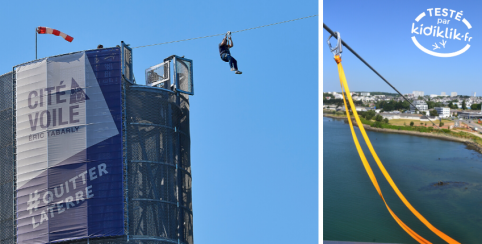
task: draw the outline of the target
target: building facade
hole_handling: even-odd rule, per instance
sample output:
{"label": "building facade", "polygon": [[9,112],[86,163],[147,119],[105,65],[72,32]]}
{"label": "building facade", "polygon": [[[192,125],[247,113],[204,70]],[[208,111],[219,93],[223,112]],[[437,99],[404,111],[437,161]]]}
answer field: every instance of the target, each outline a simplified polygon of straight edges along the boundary
{"label": "building facade", "polygon": [[482,118],[482,113],[479,111],[475,112],[471,111],[460,111],[456,113],[459,118],[470,119],[475,119]]}
{"label": "building facade", "polygon": [[446,107],[435,107],[434,109],[436,110],[439,115],[439,117],[444,118],[450,117],[451,116],[450,112],[450,108]]}
{"label": "building facade", "polygon": [[417,97],[422,96],[423,97],[424,96],[424,92],[422,91],[413,91],[413,94],[415,98],[419,98]]}
{"label": "building facade", "polygon": [[411,113],[415,113],[417,110],[421,112],[429,111],[428,110],[428,106],[425,101],[421,100],[416,100],[412,102],[412,105],[410,105],[410,109]]}

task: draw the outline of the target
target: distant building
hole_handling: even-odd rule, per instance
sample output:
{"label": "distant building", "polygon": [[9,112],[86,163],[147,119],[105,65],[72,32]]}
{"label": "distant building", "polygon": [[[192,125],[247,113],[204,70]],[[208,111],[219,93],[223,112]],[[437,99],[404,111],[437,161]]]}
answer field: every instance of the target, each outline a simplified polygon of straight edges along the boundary
{"label": "distant building", "polygon": [[439,115],[440,118],[445,118],[450,117],[450,108],[446,107],[435,107],[434,109],[436,110]]}
{"label": "distant building", "polygon": [[446,96],[446,92],[441,92],[441,96]]}
{"label": "distant building", "polygon": [[459,111],[457,114],[459,118],[472,119],[478,118],[482,118],[482,113],[480,111],[476,112],[466,111]]}
{"label": "distant building", "polygon": [[417,110],[417,109],[422,112],[426,111],[428,110],[428,106],[425,101],[421,100],[416,100],[411,103],[414,105],[410,105],[410,107],[411,113],[415,113]]}
{"label": "distant building", "polygon": [[324,108],[330,110],[336,110],[337,106],[338,105],[324,105]]}
{"label": "distant building", "polygon": [[343,96],[340,94],[334,94],[334,98],[337,99],[343,99]]}
{"label": "distant building", "polygon": [[423,115],[415,114],[402,114],[398,115],[401,116],[398,118],[403,119],[407,119],[420,120],[420,119],[422,116]]}
{"label": "distant building", "polygon": [[389,119],[387,120],[396,119],[400,119],[400,114],[388,113],[380,113],[380,115],[384,118]]}
{"label": "distant building", "polygon": [[422,91],[413,91],[413,94],[415,98],[419,98],[417,97],[422,96],[423,97],[424,96],[424,92]]}
{"label": "distant building", "polygon": [[363,92],[359,94],[362,96],[370,96],[370,93],[364,92],[366,93]]}
{"label": "distant building", "polygon": [[457,92],[451,92],[451,97],[456,97],[457,96]]}
{"label": "distant building", "polygon": [[434,98],[439,96],[440,95],[432,94],[431,93],[430,98]]}
{"label": "distant building", "polygon": [[430,121],[439,120],[439,117],[437,116],[421,116],[420,119],[420,121]]}
{"label": "distant building", "polygon": [[365,107],[359,106],[355,106],[356,111],[363,112],[363,111],[367,111],[370,109]]}

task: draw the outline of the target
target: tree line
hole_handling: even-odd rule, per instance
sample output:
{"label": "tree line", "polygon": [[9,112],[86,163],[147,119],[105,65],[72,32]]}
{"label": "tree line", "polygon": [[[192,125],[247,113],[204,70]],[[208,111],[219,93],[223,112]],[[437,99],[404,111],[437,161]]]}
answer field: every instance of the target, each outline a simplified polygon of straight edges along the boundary
{"label": "tree line", "polygon": [[403,110],[408,110],[410,109],[410,105],[409,102],[405,101],[396,101],[392,100],[390,101],[379,101],[375,103],[376,108],[383,109],[384,111]]}

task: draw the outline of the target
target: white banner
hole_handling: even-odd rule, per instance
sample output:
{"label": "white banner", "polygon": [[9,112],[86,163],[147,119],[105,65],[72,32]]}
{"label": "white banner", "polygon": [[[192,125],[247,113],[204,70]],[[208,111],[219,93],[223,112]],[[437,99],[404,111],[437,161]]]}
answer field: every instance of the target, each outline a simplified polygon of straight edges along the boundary
{"label": "white banner", "polygon": [[[114,136],[119,133],[89,60],[84,52],[51,58],[20,66],[16,68],[16,97],[17,107],[16,111],[17,167],[17,225],[19,243],[28,243],[49,242],[49,221],[60,214],[68,216],[70,208],[77,207],[74,218],[87,215],[87,205],[80,206],[82,202],[92,196],[92,186],[87,186],[87,180],[92,180],[107,174],[106,164],[100,164],[96,169],[87,169],[86,162],[87,148]],[[73,170],[53,170],[54,166],[72,165],[80,174],[75,175],[70,179],[65,180],[60,176],[72,174]],[[80,236],[88,235],[86,226],[72,226],[71,230]],[[83,225],[87,224],[87,216],[84,221]],[[78,194],[73,197],[67,194]],[[79,195],[78,189],[83,189]]]}

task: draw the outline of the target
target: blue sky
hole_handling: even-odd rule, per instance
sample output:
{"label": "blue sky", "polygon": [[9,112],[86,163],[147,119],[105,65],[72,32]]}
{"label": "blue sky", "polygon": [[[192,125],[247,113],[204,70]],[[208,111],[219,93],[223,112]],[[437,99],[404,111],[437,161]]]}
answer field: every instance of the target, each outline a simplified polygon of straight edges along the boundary
{"label": "blue sky", "polygon": [[[219,57],[218,44],[223,37],[217,37],[137,49],[133,51],[134,73],[138,83],[144,84],[144,70],[158,63],[173,53],[193,60],[195,95],[191,97],[191,143],[193,186],[194,240],[197,244],[236,243],[315,243],[317,238],[318,208],[317,137],[318,113],[318,18],[316,17],[265,28],[233,34],[234,47],[231,52],[238,62],[242,75],[235,75]],[[107,47],[118,45],[123,40],[132,47],[222,33],[318,14],[318,2],[311,0],[284,2],[264,0],[233,2],[208,0],[201,1],[25,1],[21,4],[10,2],[2,3],[0,50],[0,74],[12,71],[12,66],[35,59],[35,27],[40,26],[55,28],[75,38],[71,44],[56,35],[38,35],[38,58],[96,48],[100,43]]]}
{"label": "blue sky", "polygon": [[[482,16],[478,13],[482,3],[476,1],[325,1],[323,7],[323,22],[334,31],[339,31],[344,41],[349,45],[402,93],[410,93],[416,90],[424,91],[426,95],[456,92],[460,95],[472,95],[474,91],[480,96],[482,92],[478,84],[482,77],[480,70],[480,61],[482,34]],[[450,21],[448,25],[439,24],[435,23],[438,17],[424,17],[418,25],[422,24],[426,27],[431,25],[444,26],[457,29],[464,34],[468,31],[472,38],[470,42],[461,41],[450,39],[446,41],[446,50],[438,43],[440,52],[453,52],[460,49],[466,44],[472,45],[466,52],[458,56],[449,58],[434,57],[419,50],[412,41],[411,29],[416,17],[429,8],[445,8],[463,12],[462,19],[466,18],[473,27],[469,31],[463,23],[448,17],[439,17]],[[343,53],[343,64],[351,91],[379,91],[390,92],[394,91],[352,54],[346,48]],[[328,50],[326,42],[329,34],[323,30],[323,40],[319,41],[323,48],[323,91],[340,91],[338,74],[333,56]],[[423,46],[430,50],[435,42],[441,42],[442,38],[422,36],[416,36]]]}

